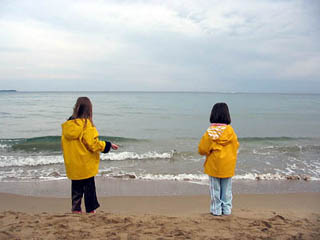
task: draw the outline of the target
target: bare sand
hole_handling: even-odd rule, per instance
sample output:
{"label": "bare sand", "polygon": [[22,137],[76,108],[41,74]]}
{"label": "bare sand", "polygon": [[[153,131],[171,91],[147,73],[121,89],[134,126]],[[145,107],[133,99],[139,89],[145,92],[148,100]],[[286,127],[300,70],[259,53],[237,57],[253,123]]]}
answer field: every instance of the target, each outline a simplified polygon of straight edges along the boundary
{"label": "bare sand", "polygon": [[161,196],[126,196],[98,197],[101,205],[96,214],[70,214],[70,208],[71,202],[70,198],[40,197],[0,193],[0,239],[131,239],[293,239],[320,239],[320,193],[259,194],[238,194],[234,195],[232,215],[216,217],[209,214],[209,195]]}

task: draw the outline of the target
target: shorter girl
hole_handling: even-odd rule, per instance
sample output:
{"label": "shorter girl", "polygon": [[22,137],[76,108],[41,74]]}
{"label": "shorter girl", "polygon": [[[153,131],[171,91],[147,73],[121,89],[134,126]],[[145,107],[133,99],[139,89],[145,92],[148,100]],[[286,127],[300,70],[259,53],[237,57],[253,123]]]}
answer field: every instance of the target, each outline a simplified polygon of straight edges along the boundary
{"label": "shorter girl", "polygon": [[228,107],[226,103],[216,103],[212,109],[210,119],[211,125],[204,134],[201,139],[198,148],[199,153],[206,156],[206,160],[204,164],[204,172],[209,175],[211,200],[210,211],[212,215],[230,215],[232,207],[232,177],[234,175],[237,157],[237,152],[239,145],[236,134],[230,124],[231,120]]}
{"label": "shorter girl", "polygon": [[64,159],[67,177],[72,180],[72,184],[71,188],[72,192],[72,213],[81,213],[81,203],[83,195],[87,214],[88,213],[94,213],[96,209],[100,206],[97,199],[94,177],[98,172],[100,157],[100,152],[107,153],[111,148],[115,150],[119,147],[111,142],[100,141],[98,138],[98,132],[93,123],[92,118],[92,104],[88,97],[79,97],[74,107],[72,116],[66,122],[62,124],[62,135],[61,140]]}

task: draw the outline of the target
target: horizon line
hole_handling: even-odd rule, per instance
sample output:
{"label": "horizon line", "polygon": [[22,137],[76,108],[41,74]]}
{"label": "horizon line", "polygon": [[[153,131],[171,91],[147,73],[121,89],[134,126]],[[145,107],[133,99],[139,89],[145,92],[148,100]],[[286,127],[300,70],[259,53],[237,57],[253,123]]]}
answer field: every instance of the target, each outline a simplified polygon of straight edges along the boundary
{"label": "horizon line", "polygon": [[225,94],[303,94],[316,95],[320,94],[320,92],[271,92],[247,91],[249,92],[243,91],[202,91],[180,90],[26,90],[6,89],[0,89],[0,92],[24,93],[24,92],[28,93],[37,92],[49,92],[74,93],[78,92],[107,93],[159,93],[206,93]]}

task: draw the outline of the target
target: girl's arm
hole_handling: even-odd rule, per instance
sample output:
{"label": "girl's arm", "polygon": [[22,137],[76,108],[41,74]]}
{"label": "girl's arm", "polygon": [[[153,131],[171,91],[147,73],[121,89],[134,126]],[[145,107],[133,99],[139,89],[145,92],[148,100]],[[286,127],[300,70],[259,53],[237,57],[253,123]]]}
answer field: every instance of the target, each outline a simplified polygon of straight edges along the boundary
{"label": "girl's arm", "polygon": [[87,147],[86,148],[92,152],[103,152],[106,150],[110,150],[111,144],[110,142],[100,141],[98,137],[98,132],[95,127],[88,127],[83,133],[82,140],[83,144]]}
{"label": "girl's arm", "polygon": [[118,145],[114,144],[110,142],[106,141],[106,146],[104,150],[101,152],[106,153],[108,153],[112,147],[113,150],[117,150],[118,149]]}
{"label": "girl's arm", "polygon": [[118,145],[111,143],[111,148],[114,150],[116,150],[120,147]]}
{"label": "girl's arm", "polygon": [[83,138],[82,137],[83,142],[87,148],[88,149],[93,152],[97,152],[99,151],[104,153],[108,153],[109,152],[111,148],[115,150],[117,150],[119,146],[108,141],[100,141],[98,137],[98,132],[95,127],[90,127],[84,131]]}
{"label": "girl's arm", "polygon": [[206,155],[206,156],[210,154],[211,152],[210,147],[211,149],[212,140],[209,136],[207,132],[202,136],[202,138],[201,139],[198,147],[198,151],[200,155]]}

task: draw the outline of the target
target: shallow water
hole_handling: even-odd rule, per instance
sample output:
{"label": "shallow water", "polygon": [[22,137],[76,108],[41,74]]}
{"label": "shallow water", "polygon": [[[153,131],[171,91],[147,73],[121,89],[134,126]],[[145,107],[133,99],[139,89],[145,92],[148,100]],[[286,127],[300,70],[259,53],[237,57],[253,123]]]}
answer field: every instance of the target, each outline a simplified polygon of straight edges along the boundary
{"label": "shallow water", "polygon": [[99,175],[106,177],[153,180],[176,180],[208,184],[207,176],[202,173],[204,158],[198,155],[197,148],[200,138],[209,125],[209,115],[213,104],[217,102],[226,102],[229,106],[232,119],[232,125],[238,135],[240,146],[235,179],[248,180],[272,180],[305,179],[312,181],[320,181],[320,95],[278,94],[255,94],[189,93],[116,92],[19,92],[15,93],[0,93],[0,117],[1,121],[0,136],[0,181],[42,181],[65,178],[65,173],[60,145],[61,124],[71,115],[74,104],[78,96],[89,96],[94,106],[94,122],[103,140],[108,140],[120,145],[120,149],[107,154],[102,154]]}

